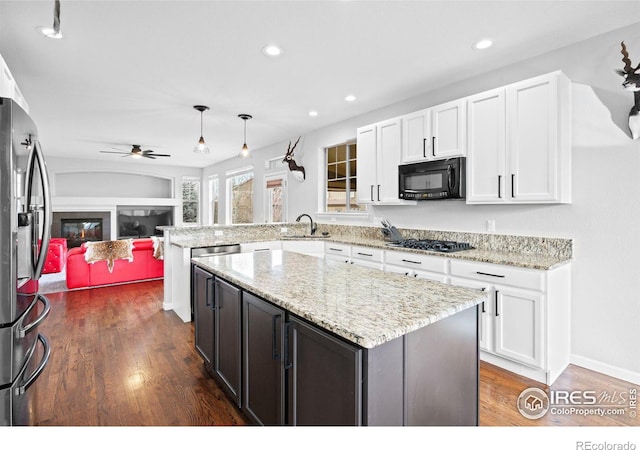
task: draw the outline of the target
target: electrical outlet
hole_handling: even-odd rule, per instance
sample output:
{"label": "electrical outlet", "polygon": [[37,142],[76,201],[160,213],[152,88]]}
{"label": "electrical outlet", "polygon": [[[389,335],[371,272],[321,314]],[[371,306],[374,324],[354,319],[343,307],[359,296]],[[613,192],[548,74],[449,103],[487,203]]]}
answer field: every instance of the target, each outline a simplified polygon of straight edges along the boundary
{"label": "electrical outlet", "polygon": [[223,231],[221,230],[215,230],[214,233],[215,236],[223,236]]}
{"label": "electrical outlet", "polygon": [[280,230],[281,233],[286,233],[288,230],[288,228],[286,227],[281,227]]}
{"label": "electrical outlet", "polygon": [[493,219],[490,219],[486,220],[486,231],[489,232],[495,232],[496,228],[495,220]]}

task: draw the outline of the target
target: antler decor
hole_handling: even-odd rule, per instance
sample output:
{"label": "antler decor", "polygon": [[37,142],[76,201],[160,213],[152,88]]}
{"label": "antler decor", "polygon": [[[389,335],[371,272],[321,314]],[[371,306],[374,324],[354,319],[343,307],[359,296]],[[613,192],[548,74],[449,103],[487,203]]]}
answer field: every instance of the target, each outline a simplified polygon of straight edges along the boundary
{"label": "antler decor", "polygon": [[625,64],[623,71],[617,68],[616,72],[624,78],[623,88],[634,93],[634,106],[630,109],[628,122],[630,131],[633,139],[638,139],[640,136],[640,63],[636,68],[632,68],[632,64],[624,42],[621,42],[622,49],[621,52],[623,56],[622,60]]}
{"label": "antler decor", "polygon": [[303,166],[299,166],[294,159],[294,150],[300,140],[300,136],[291,148],[291,140],[290,142],[284,158],[281,162],[288,164],[289,169],[297,180],[301,182],[305,180],[305,170]]}

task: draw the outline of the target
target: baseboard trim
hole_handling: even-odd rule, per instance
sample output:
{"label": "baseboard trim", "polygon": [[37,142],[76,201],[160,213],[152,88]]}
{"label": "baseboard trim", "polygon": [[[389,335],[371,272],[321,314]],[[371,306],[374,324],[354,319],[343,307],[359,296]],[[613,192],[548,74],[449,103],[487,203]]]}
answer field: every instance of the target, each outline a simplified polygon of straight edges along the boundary
{"label": "baseboard trim", "polygon": [[635,384],[640,385],[640,373],[632,371],[598,361],[579,355],[572,354],[570,359],[572,364],[591,370]]}

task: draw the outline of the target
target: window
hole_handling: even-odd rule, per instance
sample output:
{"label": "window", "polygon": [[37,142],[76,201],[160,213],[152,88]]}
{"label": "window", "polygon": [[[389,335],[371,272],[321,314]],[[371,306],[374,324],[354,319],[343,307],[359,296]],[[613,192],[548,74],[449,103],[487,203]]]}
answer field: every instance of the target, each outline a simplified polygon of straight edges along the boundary
{"label": "window", "polygon": [[254,175],[252,167],[228,173],[227,174],[227,224],[253,223],[253,181]]}
{"label": "window", "polygon": [[281,172],[281,173],[266,175],[265,178],[265,217],[267,223],[285,222],[287,218],[286,172]]}
{"label": "window", "polygon": [[200,179],[196,177],[182,177],[182,193],[183,213],[182,220],[184,224],[199,224],[199,208],[200,186]]}
{"label": "window", "polygon": [[208,180],[209,184],[209,225],[219,224],[219,180],[217,175],[213,176],[210,176]]}
{"label": "window", "polygon": [[337,146],[326,148],[326,178],[327,182],[326,187],[326,197],[325,212],[345,212],[364,211],[366,207],[357,204],[356,186],[357,163],[356,158],[357,152],[356,143],[345,143]]}

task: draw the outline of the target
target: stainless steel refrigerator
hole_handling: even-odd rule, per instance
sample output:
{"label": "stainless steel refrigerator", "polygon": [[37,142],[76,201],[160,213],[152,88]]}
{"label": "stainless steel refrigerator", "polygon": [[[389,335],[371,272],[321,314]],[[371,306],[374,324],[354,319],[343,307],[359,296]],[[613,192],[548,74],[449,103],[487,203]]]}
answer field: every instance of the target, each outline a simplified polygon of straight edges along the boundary
{"label": "stainless steel refrigerator", "polygon": [[44,369],[50,357],[50,347],[46,338],[39,332],[38,327],[50,312],[49,300],[38,292],[38,283],[47,253],[50,238],[52,217],[48,175],[34,122],[20,106],[10,99],[0,98],[0,425],[31,425],[35,406],[32,386]]}

